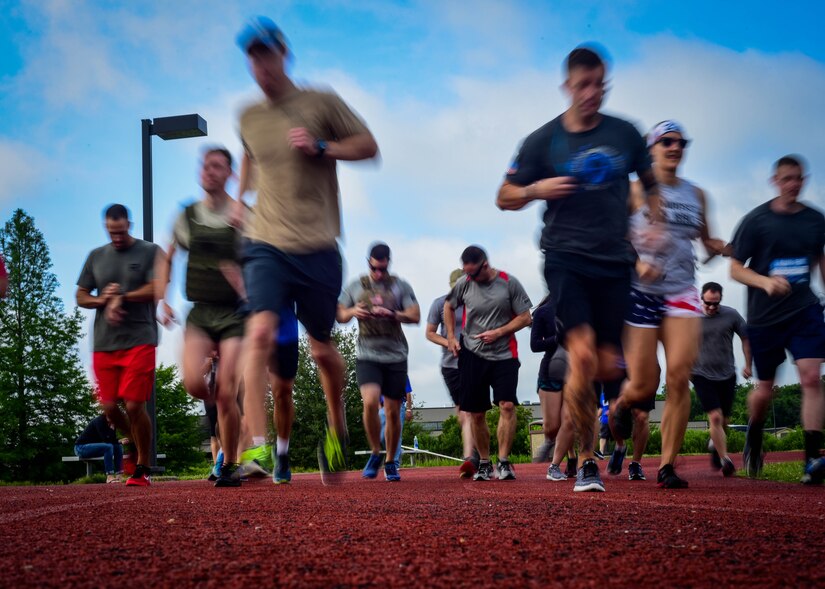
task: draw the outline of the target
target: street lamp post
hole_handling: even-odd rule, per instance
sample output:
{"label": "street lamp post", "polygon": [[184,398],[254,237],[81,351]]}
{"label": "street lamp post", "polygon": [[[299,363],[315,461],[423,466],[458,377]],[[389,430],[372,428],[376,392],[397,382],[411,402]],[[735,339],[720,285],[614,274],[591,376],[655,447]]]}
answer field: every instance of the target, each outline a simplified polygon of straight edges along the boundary
{"label": "street lamp post", "polygon": [[[143,196],[143,240],[153,242],[153,194],[152,171],[152,153],[151,138],[153,134],[164,140],[169,140],[203,136],[207,136],[207,123],[199,114],[190,114],[141,120],[142,134],[142,174]],[[157,435],[155,393],[154,383],[153,390],[147,408],[152,426],[150,457],[150,468],[157,471]]]}

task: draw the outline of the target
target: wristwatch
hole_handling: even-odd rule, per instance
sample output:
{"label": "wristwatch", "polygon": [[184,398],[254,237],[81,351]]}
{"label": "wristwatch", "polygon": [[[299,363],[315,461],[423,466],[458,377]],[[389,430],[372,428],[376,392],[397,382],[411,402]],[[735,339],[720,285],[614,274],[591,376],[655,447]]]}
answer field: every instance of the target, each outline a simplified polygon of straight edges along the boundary
{"label": "wristwatch", "polygon": [[317,151],[316,158],[322,158],[327,150],[328,145],[326,141],[318,137],[315,141],[315,147]]}

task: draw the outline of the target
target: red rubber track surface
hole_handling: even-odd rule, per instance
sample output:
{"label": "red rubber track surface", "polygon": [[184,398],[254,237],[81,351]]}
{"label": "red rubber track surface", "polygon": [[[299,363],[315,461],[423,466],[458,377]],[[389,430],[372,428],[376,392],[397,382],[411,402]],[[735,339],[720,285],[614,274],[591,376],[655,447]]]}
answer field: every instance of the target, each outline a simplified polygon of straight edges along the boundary
{"label": "red rubber track surface", "polygon": [[[619,586],[698,587],[745,585],[752,587],[825,586],[824,488],[723,477],[710,471],[707,457],[686,457],[677,462],[677,472],[691,482],[688,490],[670,491],[655,487],[656,459],[643,460],[648,481],[631,483],[626,477],[604,477],[607,493],[572,493],[572,484],[544,480],[546,465],[516,465],[518,481],[465,482],[457,478],[457,468],[402,469],[403,482],[362,481],[358,472],[347,473],[340,485],[323,487],[318,475],[296,475],[290,485],[274,486],[269,480],[246,484],[240,489],[215,489],[206,481],[156,483],[149,488],[102,485],[0,488],[0,587],[169,587],[282,586],[305,587],[368,586],[426,587],[437,586]],[[800,453],[769,456],[769,460],[800,460]]]}

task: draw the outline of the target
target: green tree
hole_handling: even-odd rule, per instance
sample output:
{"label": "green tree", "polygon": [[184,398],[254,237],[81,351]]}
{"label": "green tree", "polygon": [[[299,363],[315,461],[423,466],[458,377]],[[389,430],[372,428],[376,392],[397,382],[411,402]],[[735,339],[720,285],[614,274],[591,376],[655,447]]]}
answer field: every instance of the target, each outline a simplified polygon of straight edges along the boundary
{"label": "green tree", "polygon": [[71,453],[76,435],[96,413],[93,392],[79,358],[78,344],[82,333],[82,317],[77,309],[67,314],[61,299],[54,294],[59,285],[53,272],[49,250],[42,233],[35,226],[34,219],[18,208],[0,232],[0,246],[5,258],[9,275],[8,300],[0,304],[0,466],[0,477],[13,480],[54,480],[66,476],[59,457]]}
{"label": "green tree", "polygon": [[[317,444],[323,437],[326,424],[326,403],[316,364],[311,357],[309,341],[305,335],[299,342],[299,363],[294,388],[295,420],[290,442],[290,458],[292,463],[303,468],[317,468]],[[351,328],[342,330],[337,328],[333,333],[332,337],[345,361],[345,376],[344,399],[349,438],[349,443],[347,447],[348,461],[351,466],[358,466],[362,457],[355,458],[354,451],[369,449],[362,421],[363,405],[355,376],[357,329]]]}
{"label": "green tree", "polygon": [[205,457],[200,448],[206,434],[201,426],[199,414],[197,414],[199,402],[188,395],[178,375],[176,366],[161,365],[156,371],[155,381],[156,397],[157,443],[158,453],[165,453],[166,459],[160,464],[170,471],[179,472],[190,467],[204,464]]}

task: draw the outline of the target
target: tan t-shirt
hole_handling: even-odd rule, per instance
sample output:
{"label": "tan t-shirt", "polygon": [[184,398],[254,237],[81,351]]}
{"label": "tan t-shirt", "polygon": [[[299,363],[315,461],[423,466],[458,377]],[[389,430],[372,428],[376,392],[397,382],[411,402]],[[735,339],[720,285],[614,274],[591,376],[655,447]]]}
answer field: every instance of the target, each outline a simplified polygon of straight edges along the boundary
{"label": "tan t-shirt", "polygon": [[335,94],[308,90],[298,90],[274,103],[267,100],[249,107],[242,112],[240,120],[240,134],[246,150],[256,166],[258,193],[254,219],[248,232],[251,239],[265,242],[289,253],[308,253],[336,247],[336,239],[340,235],[341,219],[335,159],[314,158],[289,147],[287,138],[290,128],[305,127],[316,138],[333,141],[368,132],[367,128],[358,116]]}

